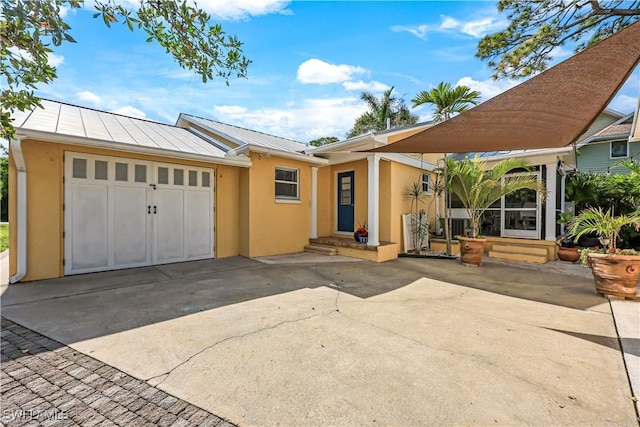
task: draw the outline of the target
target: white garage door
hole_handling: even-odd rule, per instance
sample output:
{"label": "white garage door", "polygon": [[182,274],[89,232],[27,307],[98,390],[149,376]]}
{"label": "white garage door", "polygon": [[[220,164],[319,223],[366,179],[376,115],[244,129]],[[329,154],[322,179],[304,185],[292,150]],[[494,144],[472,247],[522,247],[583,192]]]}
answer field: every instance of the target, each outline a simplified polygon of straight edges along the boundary
{"label": "white garage door", "polygon": [[67,152],[65,156],[65,275],[208,258],[212,258],[214,254],[214,170],[189,166],[142,161],[129,159]]}

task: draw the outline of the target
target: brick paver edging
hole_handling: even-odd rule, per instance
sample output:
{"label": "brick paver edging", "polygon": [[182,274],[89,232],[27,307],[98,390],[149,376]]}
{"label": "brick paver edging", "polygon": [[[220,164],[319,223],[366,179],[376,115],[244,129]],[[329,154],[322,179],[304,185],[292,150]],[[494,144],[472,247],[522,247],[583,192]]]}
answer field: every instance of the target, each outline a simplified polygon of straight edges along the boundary
{"label": "brick paver edging", "polygon": [[170,426],[174,427],[197,426],[229,427],[233,425],[206,411],[183,401],[84,354],[6,319],[1,317],[0,409],[0,426]]}

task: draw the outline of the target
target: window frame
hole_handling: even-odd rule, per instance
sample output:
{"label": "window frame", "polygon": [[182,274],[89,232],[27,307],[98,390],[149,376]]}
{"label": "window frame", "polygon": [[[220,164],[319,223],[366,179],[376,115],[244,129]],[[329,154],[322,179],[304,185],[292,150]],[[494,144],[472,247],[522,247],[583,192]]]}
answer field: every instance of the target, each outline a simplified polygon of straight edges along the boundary
{"label": "window frame", "polygon": [[[300,170],[297,168],[288,167],[284,166],[275,166],[274,171],[274,190],[275,200],[278,202],[291,202],[295,203],[300,201]],[[295,197],[283,195],[278,195],[277,190],[277,185],[278,183],[290,185],[295,185],[296,191],[296,195]],[[289,172],[295,172],[296,181],[279,180],[277,178],[276,179],[278,170]]]}
{"label": "window frame", "polygon": [[[421,181],[422,191],[423,195],[432,195],[431,178],[431,174],[427,173],[422,173],[421,177]],[[424,190],[424,186],[426,182],[427,186],[427,191]],[[425,181],[425,177],[427,177],[427,181]]]}
{"label": "window frame", "polygon": [[[629,158],[629,141],[627,140],[615,140],[609,142],[610,160],[615,160]],[[613,156],[613,144],[615,143],[626,143],[626,152],[624,156]]]}

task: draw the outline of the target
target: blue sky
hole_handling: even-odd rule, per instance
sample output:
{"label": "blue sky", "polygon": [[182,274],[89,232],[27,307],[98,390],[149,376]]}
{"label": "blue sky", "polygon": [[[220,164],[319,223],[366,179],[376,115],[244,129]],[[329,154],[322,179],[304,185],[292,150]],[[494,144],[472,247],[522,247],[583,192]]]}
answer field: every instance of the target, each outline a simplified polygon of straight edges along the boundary
{"label": "blue sky", "polygon": [[[65,18],[72,28],[71,33],[78,43],[68,43],[54,50],[51,60],[57,65],[58,80],[36,91],[39,96],[84,106],[173,124],[181,111],[305,142],[321,136],[336,136],[343,139],[355,120],[366,108],[358,97],[363,89],[377,94],[392,86],[396,95],[404,97],[407,102],[422,90],[429,90],[441,81],[470,86],[488,99],[518,83],[510,80],[491,81],[489,68],[474,56],[479,39],[484,35],[506,27],[506,18],[498,13],[493,1],[449,2],[422,1],[398,2],[385,1],[371,2],[352,1],[328,2],[269,0],[200,0],[198,4],[212,14],[228,33],[235,34],[244,42],[244,54],[253,61],[247,79],[232,79],[228,87],[221,79],[202,84],[199,76],[180,68],[157,43],[146,43],[146,34],[140,31],[132,32],[119,24],[108,30],[99,19],[92,19],[93,9],[69,11]],[[640,73],[637,69],[610,106],[624,113],[633,112],[639,92]],[[424,106],[414,109],[423,121],[431,118],[430,108]],[[570,47],[555,50],[555,58],[560,61],[571,55]]]}

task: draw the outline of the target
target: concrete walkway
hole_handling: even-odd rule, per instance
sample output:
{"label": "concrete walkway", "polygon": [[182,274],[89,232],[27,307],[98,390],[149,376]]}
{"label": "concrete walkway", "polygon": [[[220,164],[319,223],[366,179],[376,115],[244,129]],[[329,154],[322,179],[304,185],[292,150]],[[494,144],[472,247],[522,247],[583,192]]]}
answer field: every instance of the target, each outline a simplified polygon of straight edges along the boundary
{"label": "concrete walkway", "polygon": [[545,272],[489,262],[481,268],[468,268],[453,260],[403,259],[382,264],[358,262],[269,265],[242,258],[229,258],[72,277],[8,287],[2,295],[3,316],[65,344],[183,400],[240,425],[527,425],[635,425],[637,419],[609,301],[594,294],[592,281],[587,277]]}

